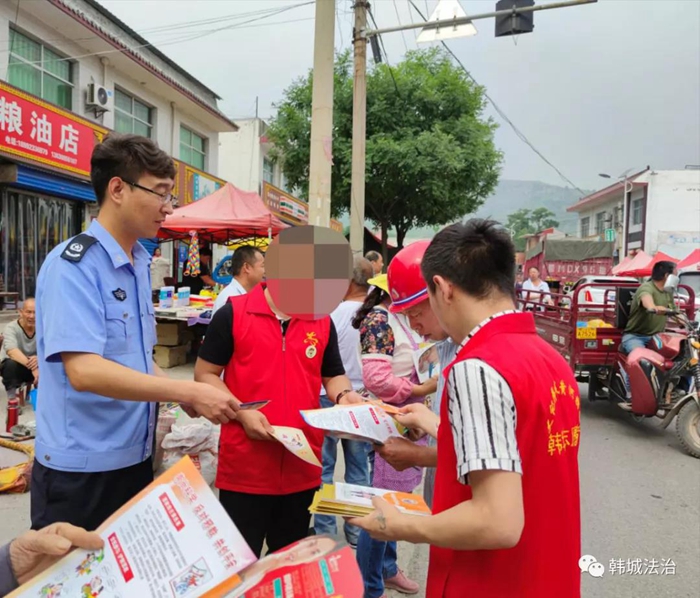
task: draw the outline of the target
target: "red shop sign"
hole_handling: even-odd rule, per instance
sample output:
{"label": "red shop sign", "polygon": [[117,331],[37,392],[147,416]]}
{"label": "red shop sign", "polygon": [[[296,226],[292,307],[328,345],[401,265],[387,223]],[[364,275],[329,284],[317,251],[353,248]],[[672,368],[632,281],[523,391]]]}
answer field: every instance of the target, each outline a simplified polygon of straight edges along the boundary
{"label": "red shop sign", "polygon": [[36,98],[4,83],[0,82],[0,153],[5,153],[34,162],[87,177],[90,173],[90,161],[93,148],[108,131],[104,128]]}

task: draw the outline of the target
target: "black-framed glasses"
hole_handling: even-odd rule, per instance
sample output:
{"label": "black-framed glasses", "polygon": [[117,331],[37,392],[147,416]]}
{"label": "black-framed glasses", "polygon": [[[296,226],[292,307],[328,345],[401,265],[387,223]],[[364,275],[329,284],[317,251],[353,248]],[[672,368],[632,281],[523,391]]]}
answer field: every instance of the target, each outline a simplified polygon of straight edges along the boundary
{"label": "black-framed glasses", "polygon": [[167,204],[169,203],[174,207],[178,207],[178,197],[171,193],[162,193],[153,189],[144,186],[139,184],[122,179],[125,183],[131,186],[158,196],[163,204]]}

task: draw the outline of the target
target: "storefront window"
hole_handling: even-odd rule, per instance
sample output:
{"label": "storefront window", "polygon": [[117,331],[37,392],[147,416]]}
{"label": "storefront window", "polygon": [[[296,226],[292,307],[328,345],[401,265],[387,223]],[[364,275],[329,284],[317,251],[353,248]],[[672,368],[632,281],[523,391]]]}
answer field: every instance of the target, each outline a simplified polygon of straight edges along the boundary
{"label": "storefront window", "polygon": [[37,274],[47,254],[59,243],[79,233],[82,219],[82,209],[79,203],[51,198],[28,195],[8,189],[2,195],[0,217],[0,271],[7,290],[19,292],[22,298],[35,295]]}
{"label": "storefront window", "polygon": [[73,67],[72,63],[36,41],[16,31],[11,28],[9,45],[10,53],[7,80],[11,84],[29,93],[69,110],[72,108],[73,83]]}

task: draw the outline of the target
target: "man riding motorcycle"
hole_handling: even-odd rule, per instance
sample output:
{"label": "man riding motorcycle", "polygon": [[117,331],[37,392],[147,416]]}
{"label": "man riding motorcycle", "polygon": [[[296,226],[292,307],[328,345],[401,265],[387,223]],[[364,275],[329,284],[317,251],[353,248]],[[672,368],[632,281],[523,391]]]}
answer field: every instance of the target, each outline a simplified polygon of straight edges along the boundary
{"label": "man riding motorcycle", "polygon": [[[621,342],[622,352],[628,355],[635,349],[646,347],[653,336],[664,331],[666,326],[666,313],[674,310],[674,291],[679,281],[676,275],[676,265],[669,261],[660,261],[653,266],[651,279],[640,286],[633,297],[628,321]],[[623,369],[623,375],[627,392],[627,399],[631,398],[629,380]]]}
{"label": "man riding motorcycle", "polygon": [[[660,261],[653,266],[651,279],[641,285],[634,295],[627,324],[622,340],[622,350],[629,355],[634,349],[646,346],[654,335],[664,331],[666,326],[666,312],[674,310],[674,290],[678,284],[678,278],[675,273],[676,265],[669,261]],[[650,313],[651,309],[657,313]]]}

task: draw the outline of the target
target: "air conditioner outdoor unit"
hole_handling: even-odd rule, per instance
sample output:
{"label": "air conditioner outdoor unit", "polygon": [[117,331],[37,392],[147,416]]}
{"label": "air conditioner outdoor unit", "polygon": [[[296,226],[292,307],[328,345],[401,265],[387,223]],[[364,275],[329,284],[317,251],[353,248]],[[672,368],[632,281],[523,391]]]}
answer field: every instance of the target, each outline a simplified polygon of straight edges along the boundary
{"label": "air conditioner outdoor unit", "polygon": [[94,83],[89,83],[87,89],[87,94],[86,107],[102,111],[107,111],[111,110],[113,100],[112,95],[105,87]]}

